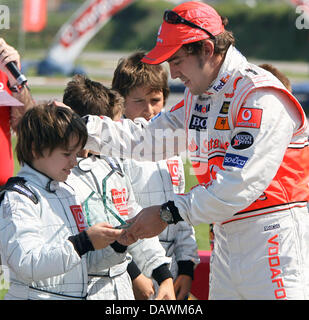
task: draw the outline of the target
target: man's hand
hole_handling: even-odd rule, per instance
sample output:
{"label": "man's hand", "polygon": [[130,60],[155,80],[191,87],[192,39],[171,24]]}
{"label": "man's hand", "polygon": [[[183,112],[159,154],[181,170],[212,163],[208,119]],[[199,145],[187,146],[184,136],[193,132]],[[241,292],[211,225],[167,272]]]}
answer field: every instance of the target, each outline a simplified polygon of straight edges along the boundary
{"label": "man's hand", "polygon": [[20,61],[20,56],[17,50],[11,46],[8,45],[3,38],[0,38],[0,69],[8,75],[9,81],[11,86],[16,84],[16,79],[6,67],[6,64],[10,62],[15,62],[19,70],[21,66]]}
{"label": "man's hand", "polygon": [[90,240],[91,241],[93,246],[96,250],[105,248],[106,247],[110,244],[114,242],[120,236],[123,231],[124,230],[114,229],[113,226],[105,222],[101,222],[96,224],[92,226],[86,231]]}
{"label": "man's hand", "polygon": [[168,224],[161,219],[160,215],[160,211],[161,205],[157,205],[151,207],[145,208],[138,213],[133,219],[127,221],[133,224],[129,228],[125,230],[124,236],[131,239],[136,239],[150,238],[158,235],[166,228]]}

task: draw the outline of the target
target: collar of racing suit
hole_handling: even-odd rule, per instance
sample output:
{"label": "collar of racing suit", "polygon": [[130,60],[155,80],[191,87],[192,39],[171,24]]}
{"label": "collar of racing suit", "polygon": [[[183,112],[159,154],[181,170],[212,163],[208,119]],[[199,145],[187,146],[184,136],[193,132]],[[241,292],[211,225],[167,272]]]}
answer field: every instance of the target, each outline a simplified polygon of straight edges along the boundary
{"label": "collar of racing suit", "polygon": [[207,95],[217,94],[218,92],[218,88],[223,85],[227,83],[228,81],[232,81],[232,75],[236,73],[239,69],[239,66],[247,63],[247,59],[233,46],[231,45],[228,50],[224,59],[224,61],[215,80],[213,82],[209,87],[205,93]]}
{"label": "collar of racing suit", "polygon": [[20,171],[18,172],[18,176],[22,176],[26,178],[27,181],[31,181],[33,184],[44,188],[46,191],[51,192],[55,192],[59,187],[59,182],[54,180],[37,170],[33,168],[29,165],[25,163],[22,167]]}

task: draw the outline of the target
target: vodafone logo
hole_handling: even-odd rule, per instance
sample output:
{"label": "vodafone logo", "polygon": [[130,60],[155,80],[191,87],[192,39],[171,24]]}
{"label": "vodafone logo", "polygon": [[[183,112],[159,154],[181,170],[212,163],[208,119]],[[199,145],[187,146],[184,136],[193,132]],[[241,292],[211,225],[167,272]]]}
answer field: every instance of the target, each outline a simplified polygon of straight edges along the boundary
{"label": "vodafone logo", "polygon": [[4,89],[4,85],[1,81],[0,83],[0,90],[3,90]]}
{"label": "vodafone logo", "polygon": [[244,109],[242,113],[242,119],[245,121],[249,121],[252,117],[252,112],[248,109]]}
{"label": "vodafone logo", "polygon": [[263,111],[262,109],[242,107],[239,112],[237,118],[236,127],[241,127],[254,128],[259,129],[261,124]]}

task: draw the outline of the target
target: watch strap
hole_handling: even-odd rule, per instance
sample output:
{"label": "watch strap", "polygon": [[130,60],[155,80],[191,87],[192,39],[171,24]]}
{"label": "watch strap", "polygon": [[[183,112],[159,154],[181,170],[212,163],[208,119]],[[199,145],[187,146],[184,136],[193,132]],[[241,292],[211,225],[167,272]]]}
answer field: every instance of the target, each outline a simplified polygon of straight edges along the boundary
{"label": "watch strap", "polygon": [[166,205],[168,207],[171,213],[173,218],[173,222],[172,223],[176,224],[177,222],[182,221],[183,221],[183,218],[180,216],[178,208],[176,207],[174,201],[168,201],[168,202],[163,205]]}

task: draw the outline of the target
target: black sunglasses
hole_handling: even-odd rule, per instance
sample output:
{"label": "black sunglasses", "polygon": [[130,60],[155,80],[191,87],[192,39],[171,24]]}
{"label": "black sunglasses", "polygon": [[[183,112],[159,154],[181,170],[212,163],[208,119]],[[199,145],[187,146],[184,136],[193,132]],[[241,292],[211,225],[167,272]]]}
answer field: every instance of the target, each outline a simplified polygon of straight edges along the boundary
{"label": "black sunglasses", "polygon": [[208,34],[210,38],[214,40],[215,38],[215,36],[207,30],[185,19],[179,15],[175,12],[171,10],[166,10],[163,17],[164,21],[171,24],[184,24],[189,26],[193,28],[197,28],[202,30]]}

